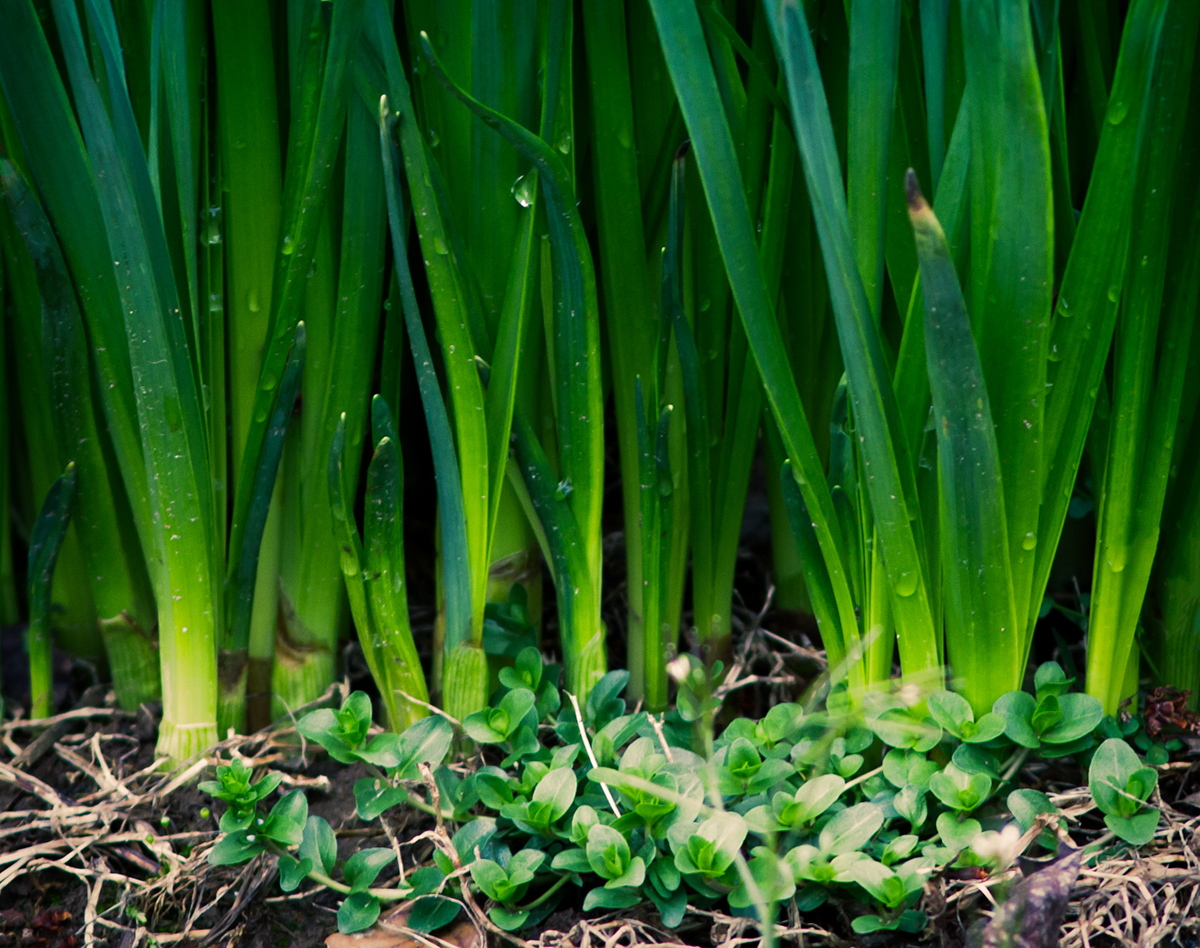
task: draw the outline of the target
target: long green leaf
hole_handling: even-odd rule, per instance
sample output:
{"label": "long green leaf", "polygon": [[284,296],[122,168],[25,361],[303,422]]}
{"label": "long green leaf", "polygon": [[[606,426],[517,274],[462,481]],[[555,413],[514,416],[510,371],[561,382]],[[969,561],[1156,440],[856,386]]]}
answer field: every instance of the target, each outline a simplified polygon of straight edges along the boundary
{"label": "long green leaf", "polygon": [[[452,431],[423,327],[408,264],[397,171],[398,162],[390,135],[386,99],[381,105],[380,136],[394,264],[398,273],[405,319],[434,458],[438,497],[445,596],[447,655],[472,644],[472,608],[470,563],[463,495]],[[486,701],[484,692],[455,696],[468,708],[471,701]],[[473,691],[485,690],[487,681],[463,681],[462,686]]]}
{"label": "long green leaf", "polygon": [[1000,695],[1020,686],[1024,652],[1017,634],[1000,459],[989,396],[963,297],[942,228],[920,192],[914,172],[909,171],[907,185],[909,208],[920,264],[925,313],[925,341],[938,449],[940,527],[944,574],[947,655],[965,696],[979,715],[986,712]]}
{"label": "long green leaf", "polygon": [[129,101],[118,81],[119,67],[102,12],[92,2],[87,5],[103,56],[115,121],[110,124],[88,64],[75,7],[65,3],[55,3],[56,19],[90,154],[105,184],[98,192],[126,322],[154,527],[153,555],[162,562],[156,584],[163,674],[164,714],[157,750],[173,759],[183,759],[210,746],[216,736],[216,632],[220,614],[216,540],[203,417],[169,261],[165,260],[164,239]]}
{"label": "long green leaf", "polygon": [[819,456],[798,394],[765,285],[730,130],[720,105],[716,81],[706,54],[703,33],[694,8],[680,0],[650,0],[668,66],[696,154],[697,164],[730,282],[763,385],[799,479],[834,589],[844,627],[854,627],[854,609],[845,575],[843,545]]}
{"label": "long green leaf", "polygon": [[939,673],[938,634],[934,627],[928,591],[928,575],[912,459],[908,454],[888,368],[855,261],[834,138],[814,51],[802,9],[794,0],[783,0],[773,6],[772,23],[788,83],[796,133],[828,275],[832,304],[847,373],[848,387],[866,475],[866,488],[891,590],[902,664],[906,673]]}

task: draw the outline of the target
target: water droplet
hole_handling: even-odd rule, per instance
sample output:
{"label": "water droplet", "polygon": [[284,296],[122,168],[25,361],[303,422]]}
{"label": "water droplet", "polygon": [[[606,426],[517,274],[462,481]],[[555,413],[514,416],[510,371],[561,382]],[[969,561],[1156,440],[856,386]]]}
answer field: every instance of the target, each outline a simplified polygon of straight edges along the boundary
{"label": "water droplet", "polygon": [[916,591],[917,587],[917,575],[915,571],[906,571],[899,574],[895,582],[894,590],[897,596],[906,598],[913,595]]}
{"label": "water droplet", "polygon": [[1056,343],[1051,345],[1048,355],[1049,361],[1056,362],[1061,360],[1061,355]]}
{"label": "water droplet", "polygon": [[448,252],[448,248],[444,239],[441,234],[435,234],[433,238],[433,245],[436,252],[440,255],[446,255]]}
{"label": "water droplet", "polygon": [[573,489],[570,478],[566,478],[559,482],[555,490],[555,497],[559,500],[565,500]]}
{"label": "water droplet", "polygon": [[512,193],[519,204],[524,207],[529,207],[533,202],[535,195],[536,179],[532,173],[520,176],[516,180],[512,188]]}
{"label": "water droplet", "polygon": [[209,299],[209,313],[220,313],[223,308],[223,304],[222,295],[218,293],[211,293]]}
{"label": "water droplet", "polygon": [[1115,303],[1119,301],[1120,291],[1120,285],[1114,284],[1108,288],[1107,295],[1109,300]]}
{"label": "water droplet", "polygon": [[282,251],[283,255],[290,255],[295,252],[295,247],[293,239],[290,235],[286,235],[283,240]]}
{"label": "water droplet", "polygon": [[700,300],[699,308],[701,312],[707,312],[711,307],[711,300],[709,297],[705,297]]}
{"label": "water droplet", "polygon": [[269,391],[273,390],[277,384],[277,379],[274,373],[269,372],[264,374],[261,380],[261,385],[264,390]]}
{"label": "water droplet", "polygon": [[203,242],[209,245],[216,245],[221,243],[221,234],[220,229],[216,222],[210,222],[204,229],[202,236]]}
{"label": "water droplet", "polygon": [[1033,532],[1027,532],[1022,541],[1022,548],[1027,551],[1033,550],[1036,545],[1036,538]]}
{"label": "water droplet", "polygon": [[1106,116],[1107,121],[1114,126],[1118,125],[1124,120],[1128,113],[1128,107],[1126,103],[1120,99],[1110,104]]}
{"label": "water droplet", "polygon": [[428,133],[430,146],[435,148],[439,146],[440,142],[440,138],[436,130],[430,129]]}
{"label": "water droplet", "polygon": [[247,294],[247,306],[250,311],[256,313],[260,311],[260,304],[257,289],[252,287]]}

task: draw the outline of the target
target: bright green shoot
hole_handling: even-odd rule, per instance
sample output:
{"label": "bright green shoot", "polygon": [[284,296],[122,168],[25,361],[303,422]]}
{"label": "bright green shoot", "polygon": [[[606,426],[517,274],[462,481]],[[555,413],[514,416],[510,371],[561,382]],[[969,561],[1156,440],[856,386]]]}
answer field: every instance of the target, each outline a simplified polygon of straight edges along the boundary
{"label": "bright green shoot", "polygon": [[403,468],[399,442],[385,401],[377,395],[372,402],[372,431],[376,446],[367,472],[366,519],[361,540],[351,506],[352,491],[345,478],[345,416],[335,433],[328,466],[329,487],[335,525],[340,530],[341,564],[355,624],[367,663],[381,691],[389,729],[400,732],[427,714],[428,690],[410,627],[404,567],[403,530]]}

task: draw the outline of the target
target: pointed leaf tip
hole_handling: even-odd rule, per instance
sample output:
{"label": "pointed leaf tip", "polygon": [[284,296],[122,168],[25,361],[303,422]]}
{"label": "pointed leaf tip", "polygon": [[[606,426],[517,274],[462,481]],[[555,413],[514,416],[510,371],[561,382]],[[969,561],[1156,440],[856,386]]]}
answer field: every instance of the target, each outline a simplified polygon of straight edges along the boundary
{"label": "pointed leaf tip", "polygon": [[910,167],[905,173],[905,191],[909,212],[914,215],[929,207],[921,191],[915,171]]}
{"label": "pointed leaf tip", "polygon": [[691,143],[690,139],[685,139],[678,147],[674,157],[675,162],[684,158],[689,152],[691,147]]}

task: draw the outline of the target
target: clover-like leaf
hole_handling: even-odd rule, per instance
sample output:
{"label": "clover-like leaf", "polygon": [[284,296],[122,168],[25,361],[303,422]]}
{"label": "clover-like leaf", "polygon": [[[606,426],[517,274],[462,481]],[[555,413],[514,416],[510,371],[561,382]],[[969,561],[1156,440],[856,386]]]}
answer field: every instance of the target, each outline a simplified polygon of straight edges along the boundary
{"label": "clover-like leaf", "polygon": [[373,925],[380,915],[380,902],[376,897],[365,891],[355,891],[346,896],[338,910],[337,916],[339,932],[343,934],[352,934],[366,929]]}
{"label": "clover-like leaf", "polygon": [[370,887],[383,869],[395,860],[393,849],[380,847],[359,850],[348,858],[343,868],[343,878],[353,892],[364,891]]}
{"label": "clover-like leaf", "polygon": [[414,901],[406,922],[407,927],[414,931],[426,934],[433,933],[443,928],[455,920],[461,912],[462,906],[457,900],[437,895],[426,895]]}
{"label": "clover-like leaf", "polygon": [[1033,696],[1021,691],[1013,691],[1001,695],[993,705],[993,711],[1004,719],[1006,736],[1015,743],[1025,748],[1036,749],[1040,746],[1040,739],[1032,723],[1033,715],[1037,707],[1037,703]]}
{"label": "clover-like leaf", "polygon": [[982,773],[965,773],[951,762],[945,769],[931,777],[929,787],[931,792],[947,807],[969,813],[984,802],[991,793],[992,785],[991,778]]}
{"label": "clover-like leaf", "polygon": [[326,876],[332,873],[337,857],[337,845],[334,833],[328,822],[321,817],[309,816],[305,824],[302,840],[299,847],[298,853],[301,860],[308,860]]}
{"label": "clover-like leaf", "polygon": [[245,862],[264,851],[266,841],[256,833],[244,830],[240,830],[220,837],[207,857],[212,866],[234,865]]}
{"label": "clover-like leaf", "polygon": [[370,821],[376,819],[385,811],[408,800],[408,795],[405,789],[393,786],[386,781],[376,778],[363,778],[356,781],[353,788],[357,812],[360,819]]}
{"label": "clover-like leaf", "polygon": [[574,801],[577,790],[577,780],[571,768],[563,768],[556,770],[552,770],[534,787],[533,800],[537,802],[544,802],[550,804],[551,822],[555,822],[565,815]]}
{"label": "clover-like leaf", "polygon": [[1065,672],[1059,663],[1051,661],[1040,664],[1035,672],[1034,683],[1037,696],[1039,700],[1044,696],[1059,696],[1067,693],[1074,680],[1067,677]]}
{"label": "clover-like leaf", "polygon": [[1132,748],[1124,740],[1113,738],[1103,742],[1093,755],[1089,771],[1089,789],[1097,805],[1106,815],[1105,820],[1110,830],[1132,845],[1142,845],[1152,837],[1159,821],[1159,813],[1152,809],[1141,812],[1156,785],[1157,775],[1154,770],[1143,765]]}
{"label": "clover-like leaf", "polygon": [[313,868],[313,861],[309,858],[298,860],[288,854],[283,854],[278,861],[279,880],[281,891],[290,892],[294,891]]}
{"label": "clover-like leaf", "polygon": [[1079,693],[1065,693],[1054,698],[1057,702],[1061,717],[1044,730],[1039,731],[1040,741],[1057,744],[1067,744],[1078,740],[1090,734],[1099,724],[1103,716],[1103,710],[1099,700],[1090,695]]}
{"label": "clover-like leaf", "polygon": [[602,878],[608,880],[620,878],[628,870],[632,857],[628,842],[618,830],[598,822],[589,829],[586,851],[587,859],[593,871]]}
{"label": "clover-like leaf", "polygon": [[889,708],[873,718],[868,718],[867,724],[879,737],[884,743],[892,747],[912,749],[922,752],[932,749],[941,739],[942,729],[932,717],[918,718],[905,708]]}
{"label": "clover-like leaf", "polygon": [[436,766],[444,760],[453,742],[453,727],[442,715],[430,715],[414,723],[398,736],[396,750],[398,761],[392,776],[397,779],[420,779],[419,765],[423,763]]}
{"label": "clover-like leaf", "polygon": [[939,837],[946,848],[955,851],[966,850],[982,830],[981,824],[976,820],[971,818],[959,820],[953,813],[947,812],[939,815],[936,822]]}
{"label": "clover-like leaf", "polygon": [[259,831],[264,836],[286,846],[297,846],[301,843],[308,814],[307,801],[303,790],[293,790],[278,801],[272,809]]}
{"label": "clover-like leaf", "polygon": [[882,826],[884,818],[882,808],[870,802],[857,804],[839,812],[821,830],[818,841],[821,853],[827,856],[841,854],[861,849]]}

